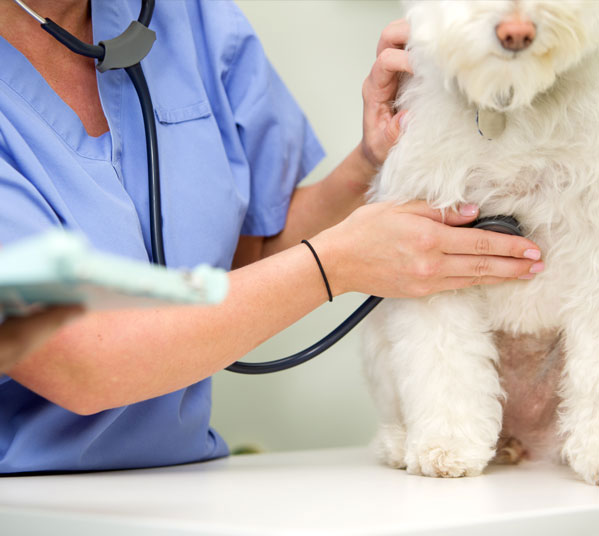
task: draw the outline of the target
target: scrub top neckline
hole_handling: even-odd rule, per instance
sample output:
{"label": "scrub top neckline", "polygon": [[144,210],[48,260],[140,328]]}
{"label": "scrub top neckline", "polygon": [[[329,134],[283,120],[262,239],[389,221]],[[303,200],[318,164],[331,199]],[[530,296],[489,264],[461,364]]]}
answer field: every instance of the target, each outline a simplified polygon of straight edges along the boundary
{"label": "scrub top neckline", "polygon": [[70,148],[82,157],[98,160],[111,161],[113,152],[111,131],[112,125],[104,106],[105,98],[102,94],[104,84],[98,83],[102,107],[109,123],[111,129],[97,137],[90,136],[85,129],[79,117],[67,103],[58,95],[24,54],[23,54],[4,38],[0,35],[0,57],[2,57],[2,69],[0,69],[0,82],[4,82],[15,94],[26,102],[60,137]]}

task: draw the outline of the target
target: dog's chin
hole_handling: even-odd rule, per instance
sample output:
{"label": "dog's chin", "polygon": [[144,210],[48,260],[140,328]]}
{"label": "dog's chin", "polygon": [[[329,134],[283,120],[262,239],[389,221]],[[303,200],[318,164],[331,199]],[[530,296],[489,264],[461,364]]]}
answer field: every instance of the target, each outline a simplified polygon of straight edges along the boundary
{"label": "dog's chin", "polygon": [[520,94],[515,86],[509,86],[505,88],[498,89],[493,93],[489,94],[487,93],[480,95],[466,94],[467,99],[477,108],[491,110],[503,113],[512,112],[522,108],[530,106],[536,95],[533,95],[532,98],[522,98],[522,94]]}
{"label": "dog's chin", "polygon": [[518,76],[514,77],[505,76],[501,77],[489,72],[480,74],[472,72],[462,76],[456,77],[457,85],[461,93],[465,96],[469,103],[479,108],[488,109],[504,113],[513,111],[531,106],[538,95],[551,89],[556,80],[555,74],[550,72],[539,78]]}
{"label": "dog's chin", "polygon": [[453,80],[459,90],[469,102],[477,107],[494,110],[500,112],[508,112],[531,106],[538,95],[550,90],[557,80],[557,70],[553,61],[547,61],[542,58],[527,57],[508,59],[494,55],[485,55],[474,60],[465,61],[455,54],[445,64],[445,72],[446,80]]}
{"label": "dog's chin", "polygon": [[[516,91],[515,86],[511,85],[503,90],[497,92],[493,99],[494,106],[487,104],[488,108],[495,109],[498,111],[505,112],[509,111],[515,101]],[[524,105],[521,102],[520,105]]]}

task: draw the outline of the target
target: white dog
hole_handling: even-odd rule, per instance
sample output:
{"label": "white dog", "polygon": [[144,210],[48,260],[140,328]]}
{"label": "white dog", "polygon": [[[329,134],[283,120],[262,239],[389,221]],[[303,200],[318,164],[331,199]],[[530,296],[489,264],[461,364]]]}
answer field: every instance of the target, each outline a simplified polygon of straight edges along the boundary
{"label": "white dog", "polygon": [[[375,442],[385,462],[417,474],[454,477],[480,474],[496,452],[511,391],[498,377],[501,365],[496,341],[507,334],[527,334],[531,337],[560,336],[564,358],[559,374],[559,408],[549,413],[559,416],[555,438],[564,460],[589,483],[599,484],[599,2],[558,0],[414,1],[407,15],[411,26],[410,59],[415,75],[403,88],[396,107],[408,110],[406,130],[388,157],[371,191],[373,201],[425,199],[436,207],[449,208],[461,203],[477,203],[483,216],[510,215],[518,219],[527,236],[540,246],[547,269],[533,280],[448,292],[421,299],[385,300],[371,316],[366,335],[366,373],[382,422]],[[543,377],[534,384],[517,386],[520,409],[541,418],[534,395],[542,385]],[[519,361],[512,349],[511,362]],[[556,351],[545,359],[555,361]],[[530,452],[535,445],[523,445]]]}

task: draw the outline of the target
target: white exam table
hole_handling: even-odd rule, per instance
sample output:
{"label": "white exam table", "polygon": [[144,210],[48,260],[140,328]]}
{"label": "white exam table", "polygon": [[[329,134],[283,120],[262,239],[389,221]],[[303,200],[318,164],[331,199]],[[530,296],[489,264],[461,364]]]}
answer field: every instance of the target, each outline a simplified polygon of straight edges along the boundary
{"label": "white exam table", "polygon": [[433,479],[414,476],[378,465],[367,449],[350,448],[240,456],[205,463],[154,469],[54,476],[6,477],[0,479],[0,534],[7,536],[34,535],[136,536],[189,535],[231,536],[244,535],[266,536],[307,535],[347,536],[418,535],[469,536],[560,535],[599,536],[599,488],[582,483],[568,468],[526,462],[514,467],[490,467],[482,477],[455,479]]}

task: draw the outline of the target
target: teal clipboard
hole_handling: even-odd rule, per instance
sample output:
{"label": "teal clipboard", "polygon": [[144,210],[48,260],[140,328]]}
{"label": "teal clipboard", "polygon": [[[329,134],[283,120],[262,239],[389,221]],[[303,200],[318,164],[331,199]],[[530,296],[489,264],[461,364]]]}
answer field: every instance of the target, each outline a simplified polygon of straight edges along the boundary
{"label": "teal clipboard", "polygon": [[65,231],[54,230],[0,248],[0,312],[6,315],[21,315],[35,308],[55,305],[80,304],[91,310],[103,310],[160,306],[177,304],[206,305],[219,303],[225,298],[228,288],[228,276],[224,270],[203,265],[189,270],[169,269],[97,251],[91,247],[83,236]]}

